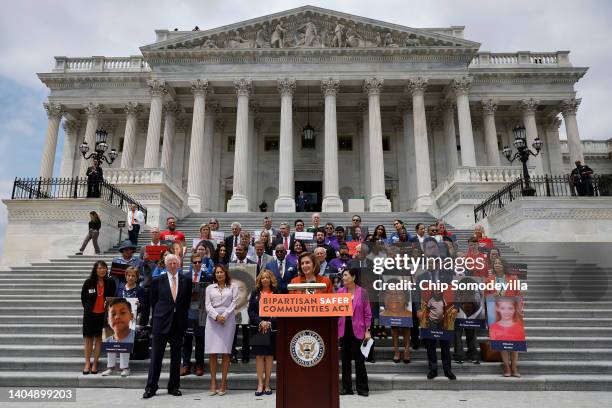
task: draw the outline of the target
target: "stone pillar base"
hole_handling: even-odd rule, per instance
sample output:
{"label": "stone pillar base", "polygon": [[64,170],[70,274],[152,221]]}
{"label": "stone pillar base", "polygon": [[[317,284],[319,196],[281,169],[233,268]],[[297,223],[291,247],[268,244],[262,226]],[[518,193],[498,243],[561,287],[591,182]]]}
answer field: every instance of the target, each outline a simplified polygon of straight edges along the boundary
{"label": "stone pillar base", "polygon": [[325,212],[343,212],[344,208],[342,200],[340,200],[340,198],[336,196],[337,197],[327,197],[323,199],[322,206],[322,211]]}
{"label": "stone pillar base", "polygon": [[274,211],[277,212],[290,213],[294,213],[296,210],[295,202],[293,198],[289,197],[280,197],[275,201],[274,206]]}
{"label": "stone pillar base", "polygon": [[200,197],[196,195],[189,195],[188,198],[188,206],[194,213],[198,213],[202,212],[202,201]]}
{"label": "stone pillar base", "polygon": [[433,205],[433,201],[431,197],[432,196],[427,195],[425,196],[421,196],[417,198],[413,204],[414,211],[419,212],[428,212],[432,206]]}
{"label": "stone pillar base", "polygon": [[249,212],[248,203],[248,201],[246,197],[242,196],[234,196],[228,201],[227,206],[227,212]]}
{"label": "stone pillar base", "polygon": [[383,196],[379,196],[375,197],[371,197],[369,204],[369,212],[391,212],[392,209],[390,200]]}

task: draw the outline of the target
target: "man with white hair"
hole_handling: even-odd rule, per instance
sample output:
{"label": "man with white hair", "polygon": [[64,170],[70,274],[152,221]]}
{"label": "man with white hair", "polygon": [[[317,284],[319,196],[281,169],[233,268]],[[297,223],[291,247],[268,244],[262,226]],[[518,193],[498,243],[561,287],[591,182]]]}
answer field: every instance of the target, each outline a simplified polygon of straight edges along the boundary
{"label": "man with white hair", "polygon": [[181,354],[183,339],[187,326],[188,310],[190,305],[192,292],[192,283],[190,278],[178,273],[180,262],[179,258],[172,253],[165,256],[166,273],[153,280],[151,287],[151,304],[153,312],[152,325],[152,335],[151,356],[147,382],[143,398],[147,399],[152,397],[156,394],[166,345],[170,344],[170,374],[167,388],[170,395],[181,396],[180,385],[180,376]]}
{"label": "man with white hair", "polygon": [[308,227],[307,230],[309,232],[316,232],[320,226],[320,213],[313,213],[311,217],[312,222],[312,226]]}
{"label": "man with white hair", "polygon": [[240,241],[241,224],[238,222],[232,222],[231,227],[232,234],[225,238],[225,242],[226,250],[233,255],[235,246],[237,246]]}

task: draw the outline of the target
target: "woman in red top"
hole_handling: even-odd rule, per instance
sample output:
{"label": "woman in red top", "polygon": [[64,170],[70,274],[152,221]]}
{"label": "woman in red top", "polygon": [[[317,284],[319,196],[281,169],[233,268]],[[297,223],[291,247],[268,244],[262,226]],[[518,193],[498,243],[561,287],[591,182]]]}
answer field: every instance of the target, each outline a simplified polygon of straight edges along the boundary
{"label": "woman in red top", "polygon": [[[333,293],[333,287],[329,278],[319,275],[320,271],[320,265],[318,260],[313,253],[302,253],[298,260],[298,275],[290,281],[291,284],[298,283],[325,283],[326,287],[326,290],[317,290],[317,293]],[[289,293],[296,293],[294,290]]]}
{"label": "woman in red top", "polygon": [[[512,282],[517,280],[516,276],[510,274],[511,271],[509,266],[505,260],[501,257],[497,257],[493,262],[492,267],[492,275],[487,278],[486,283],[493,282],[504,284],[512,284]],[[504,296],[519,296],[521,291],[513,289],[503,290],[504,289],[496,290],[491,290],[487,289],[485,292],[485,296],[493,295]]]}
{"label": "woman in red top", "polygon": [[[102,336],[102,330],[104,325],[105,305],[106,298],[115,296],[116,288],[114,280],[108,277],[108,265],[103,261],[97,261],[93,266],[90,276],[84,282],[81,293],[81,301],[84,309],[83,318],[83,327],[85,366],[83,370],[84,375],[98,373],[98,362],[101,350]],[[94,360],[92,365],[90,361],[92,350],[94,350]]]}

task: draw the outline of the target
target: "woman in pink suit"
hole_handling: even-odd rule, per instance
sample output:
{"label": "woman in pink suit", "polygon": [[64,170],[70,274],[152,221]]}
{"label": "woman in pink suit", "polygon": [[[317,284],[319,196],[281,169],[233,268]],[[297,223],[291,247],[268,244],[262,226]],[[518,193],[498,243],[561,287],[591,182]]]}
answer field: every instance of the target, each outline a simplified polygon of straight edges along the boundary
{"label": "woman in pink suit", "polygon": [[358,395],[363,396],[369,396],[368,379],[365,364],[365,358],[361,352],[360,347],[363,342],[367,342],[371,337],[369,329],[371,322],[372,316],[368,294],[366,290],[355,284],[355,280],[357,272],[357,269],[348,269],[343,272],[342,278],[344,286],[338,290],[338,293],[351,293],[353,313],[351,317],[340,317],[338,323],[341,348],[342,372],[342,384],[341,395],[352,395],[351,360],[355,360],[356,378],[356,387]]}

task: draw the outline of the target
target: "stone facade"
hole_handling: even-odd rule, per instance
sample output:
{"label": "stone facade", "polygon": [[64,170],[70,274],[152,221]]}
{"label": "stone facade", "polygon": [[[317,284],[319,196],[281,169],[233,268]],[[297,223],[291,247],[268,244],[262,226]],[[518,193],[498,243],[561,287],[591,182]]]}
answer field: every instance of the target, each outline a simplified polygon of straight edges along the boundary
{"label": "stone facade", "polygon": [[[499,152],[504,144],[512,145],[512,127],[524,124],[531,141],[537,134],[545,143],[541,156],[534,160],[536,174],[567,171],[558,134],[559,116],[565,117],[568,139],[568,158],[584,157],[574,114],[580,103],[573,86],[588,70],[571,65],[568,52],[529,53],[494,53],[479,51],[480,43],[463,39],[463,27],[417,29],[310,6],[304,7],[204,31],[156,31],[156,42],[140,48],[142,55],[127,57],[57,58],[53,71],[38,76],[51,89],[47,106],[49,121],[41,176],[49,177],[60,121],[63,116],[66,142],[62,154],[61,177],[77,176],[85,167],[77,146],[92,135],[92,129],[103,126],[109,134],[109,144],[120,152],[110,175],[127,183],[140,183],[130,175],[142,170],[164,173],[157,178],[169,184],[166,203],[147,203],[160,208],[157,217],[174,212],[180,216],[190,211],[255,211],[262,200],[272,209],[291,211],[296,190],[307,190],[326,211],[348,211],[348,200],[362,198],[368,211],[436,210],[439,190],[461,168],[496,168],[500,175],[508,163]],[[315,130],[314,140],[306,140],[301,131],[308,122]]]}

